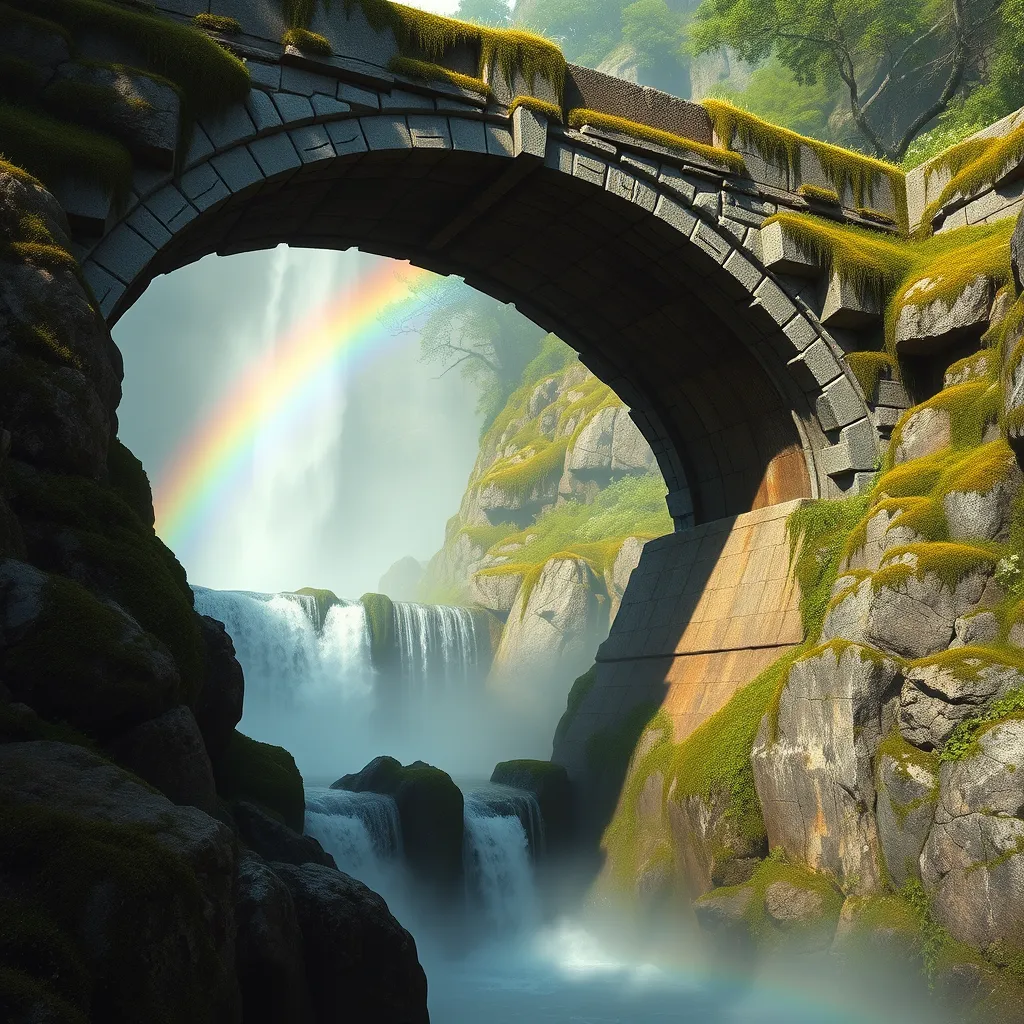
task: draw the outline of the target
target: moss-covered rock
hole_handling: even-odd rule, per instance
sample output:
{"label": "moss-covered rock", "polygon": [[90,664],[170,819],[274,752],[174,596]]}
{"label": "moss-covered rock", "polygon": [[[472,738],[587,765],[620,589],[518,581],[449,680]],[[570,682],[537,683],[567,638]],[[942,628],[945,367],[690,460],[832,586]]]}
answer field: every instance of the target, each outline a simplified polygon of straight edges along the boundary
{"label": "moss-covered rock", "polygon": [[235,730],[223,756],[215,767],[216,782],[219,794],[229,800],[248,800],[269,811],[294,830],[301,833],[304,827],[305,803],[302,778],[290,753],[280,747],[254,740]]}
{"label": "moss-covered rock", "polygon": [[396,802],[400,820],[405,861],[416,875],[431,885],[440,899],[445,899],[461,885],[463,876],[464,801],[462,792],[447,773],[420,760],[404,767],[394,758],[383,756],[374,759],[358,773],[347,775],[333,783],[331,788],[380,793],[393,796]]}
{"label": "moss-covered rock", "polygon": [[81,586],[60,576],[50,576],[24,563],[7,560],[0,564],[0,603],[3,607],[4,641],[0,654],[4,680],[11,693],[47,720],[66,723],[91,736],[105,739],[170,709],[180,698],[180,677],[166,648],[116,605],[101,602]]}
{"label": "moss-covered rock", "polygon": [[220,760],[231,741],[235,727],[242,718],[244,693],[244,678],[242,669],[236,657],[232,640],[222,623],[208,616],[199,616],[205,655],[205,672],[202,686],[194,705],[194,713],[211,760],[215,764]]}
{"label": "moss-covered rock", "polygon": [[368,627],[370,632],[371,656],[375,668],[382,670],[392,669],[397,663],[399,652],[397,644],[397,629],[393,602],[386,594],[368,593],[362,596],[360,600],[365,610]]}
{"label": "moss-covered rock", "polygon": [[121,500],[131,509],[145,526],[153,527],[155,519],[150,481],[142,464],[126,446],[115,437],[110,444],[107,461],[110,486]]}
{"label": "moss-covered rock", "polygon": [[489,781],[530,792],[536,797],[544,826],[545,847],[547,852],[556,853],[565,848],[571,840],[573,829],[573,806],[571,786],[567,772],[563,766],[547,761],[522,759],[500,762],[495,767]]}

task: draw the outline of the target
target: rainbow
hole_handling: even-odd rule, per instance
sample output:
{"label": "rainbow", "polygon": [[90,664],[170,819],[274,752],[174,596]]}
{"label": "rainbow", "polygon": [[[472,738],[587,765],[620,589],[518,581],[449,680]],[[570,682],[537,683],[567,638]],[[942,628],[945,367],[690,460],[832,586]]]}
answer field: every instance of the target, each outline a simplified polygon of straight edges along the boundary
{"label": "rainbow", "polygon": [[252,443],[258,432],[283,433],[294,420],[307,416],[329,392],[324,386],[336,364],[380,340],[386,333],[378,318],[383,308],[411,297],[411,285],[432,275],[418,268],[399,267],[388,261],[359,279],[354,287],[346,287],[344,293],[298,323],[261,359],[253,363],[218,404],[175,451],[153,492],[157,531],[165,542],[174,549],[186,548],[196,533],[216,512],[245,468]]}

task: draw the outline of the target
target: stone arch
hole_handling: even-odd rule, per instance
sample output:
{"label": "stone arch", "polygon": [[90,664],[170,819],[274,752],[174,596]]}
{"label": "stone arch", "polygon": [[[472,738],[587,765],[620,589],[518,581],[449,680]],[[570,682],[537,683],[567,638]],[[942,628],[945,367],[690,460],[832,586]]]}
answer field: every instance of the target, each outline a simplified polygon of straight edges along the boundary
{"label": "stone arch", "polygon": [[834,339],[822,327],[797,284],[766,269],[759,256],[758,226],[776,207],[710,168],[652,146],[566,129],[522,106],[508,116],[483,111],[469,99],[369,89],[290,67],[252,65],[255,88],[245,103],[196,128],[183,173],[138,175],[131,206],[83,256],[84,271],[110,324],[116,321],[155,277],[215,252],[225,255],[287,243],[311,247],[360,249],[409,261],[442,274],[456,274],[564,338],[592,370],[621,396],[659,460],[677,530],[790,499],[839,493],[875,466],[878,442],[870,413]]}

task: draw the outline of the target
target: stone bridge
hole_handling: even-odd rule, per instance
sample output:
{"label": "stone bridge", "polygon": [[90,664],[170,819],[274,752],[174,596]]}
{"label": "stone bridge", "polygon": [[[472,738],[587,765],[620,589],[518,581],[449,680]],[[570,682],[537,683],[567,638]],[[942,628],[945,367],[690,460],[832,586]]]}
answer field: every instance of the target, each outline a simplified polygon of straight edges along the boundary
{"label": "stone bridge", "polygon": [[[812,211],[883,233],[908,210],[913,223],[929,198],[921,180],[902,195],[903,177],[878,176],[867,211],[847,187],[837,206],[820,205],[821,190],[836,187],[813,147],[781,167],[739,140],[718,140],[705,107],[570,65],[562,97],[545,81],[506,80],[493,65],[485,70],[489,93],[397,73],[395,37],[370,27],[359,8],[317,15],[312,28],[330,38],[334,56],[316,56],[279,43],[285,26],[273,5],[247,0],[218,0],[213,11],[239,17],[243,33],[220,40],[247,62],[253,86],[245,102],[197,125],[177,170],[137,170],[129,208],[115,213],[108,197],[70,181],[60,196],[73,221],[84,272],[111,325],[142,293],[153,278],[213,253],[232,254],[278,245],[362,249],[460,277],[574,345],[586,365],[621,396],[658,458],[677,533],[649,545],[600,660],[598,683],[557,755],[581,771],[586,737],[645,698],[669,702],[683,736],[784,648],[802,640],[796,593],[788,572],[784,516],[799,499],[836,496],[859,486],[876,469],[882,441],[909,403],[900,384],[884,380],[867,396],[844,360],[846,351],[876,346],[882,318],[763,223],[778,210]],[[161,0],[158,6],[179,21],[210,10],[207,0]],[[568,126],[548,111],[554,102],[577,113]],[[743,167],[720,157],[728,142],[743,158]],[[988,207],[990,217],[1009,211],[1012,197]],[[457,52],[448,63],[458,72],[467,62]]]}

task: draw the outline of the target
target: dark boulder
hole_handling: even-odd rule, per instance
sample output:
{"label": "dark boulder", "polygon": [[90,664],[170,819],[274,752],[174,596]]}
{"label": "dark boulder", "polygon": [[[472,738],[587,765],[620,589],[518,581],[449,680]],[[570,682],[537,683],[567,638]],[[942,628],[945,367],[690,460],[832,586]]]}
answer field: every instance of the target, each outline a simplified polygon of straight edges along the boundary
{"label": "dark boulder", "polygon": [[554,853],[565,848],[572,839],[572,791],[567,771],[564,766],[545,761],[522,759],[502,762],[495,766],[490,781],[532,793],[537,800],[544,826],[545,848],[548,852]]}
{"label": "dark boulder", "polygon": [[247,801],[257,804],[295,831],[301,833],[304,827],[305,798],[302,778],[291,754],[283,748],[251,739],[236,730],[232,734],[223,757],[213,765],[219,795],[230,801]]}
{"label": "dark boulder", "polygon": [[413,938],[391,914],[384,900],[360,882],[341,872],[318,865],[271,864],[274,871],[291,892],[304,942],[306,976],[315,1019],[322,1022],[347,1021],[380,1024],[427,1024],[429,1019],[426,1005],[427,985]]}
{"label": "dark boulder", "polygon": [[194,712],[212,761],[216,763],[226,751],[235,728],[243,715],[244,681],[242,668],[237,660],[232,640],[223,623],[209,616],[198,616],[205,653],[205,672],[203,684],[194,706]]}
{"label": "dark boulder", "polygon": [[245,844],[266,860],[287,863],[299,866],[306,863],[313,863],[332,868],[336,867],[333,857],[323,849],[315,838],[299,834],[277,820],[256,805],[246,801],[239,801],[232,806],[232,817],[238,832]]}
{"label": "dark boulder", "polygon": [[367,791],[391,795],[395,799],[401,824],[404,858],[410,869],[424,881],[428,882],[442,898],[462,885],[463,869],[464,800],[462,792],[447,773],[420,760],[404,767],[394,758],[383,756],[374,759],[359,773],[347,775],[333,783],[331,788],[360,792]]}
{"label": "dark boulder", "polygon": [[244,850],[239,859],[235,901],[236,939],[236,971],[241,992],[243,1024],[307,1024],[311,1019],[305,971],[303,938],[291,893],[285,884],[258,855]]}
{"label": "dark boulder", "polygon": [[122,734],[108,744],[108,750],[116,761],[162,792],[176,804],[196,806],[210,814],[216,814],[217,800],[211,763],[193,714],[188,707],[181,705]]}

